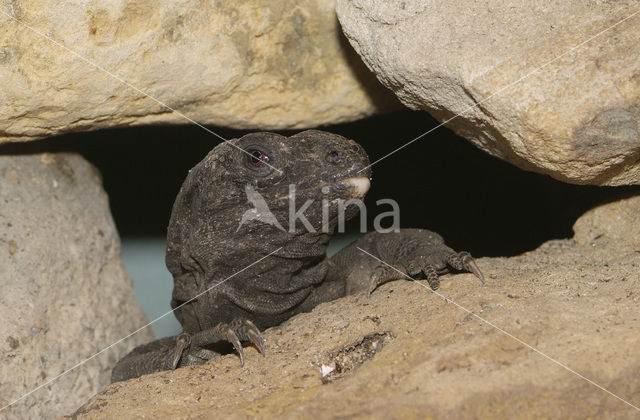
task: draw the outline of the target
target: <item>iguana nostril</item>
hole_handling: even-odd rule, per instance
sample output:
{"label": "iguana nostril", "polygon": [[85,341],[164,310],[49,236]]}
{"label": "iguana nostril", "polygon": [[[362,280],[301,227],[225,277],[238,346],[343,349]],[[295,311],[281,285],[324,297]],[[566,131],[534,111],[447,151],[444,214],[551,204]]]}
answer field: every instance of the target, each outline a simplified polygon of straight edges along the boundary
{"label": "iguana nostril", "polygon": [[327,157],[327,161],[334,164],[339,162],[341,160],[337,151],[332,151],[328,153]]}

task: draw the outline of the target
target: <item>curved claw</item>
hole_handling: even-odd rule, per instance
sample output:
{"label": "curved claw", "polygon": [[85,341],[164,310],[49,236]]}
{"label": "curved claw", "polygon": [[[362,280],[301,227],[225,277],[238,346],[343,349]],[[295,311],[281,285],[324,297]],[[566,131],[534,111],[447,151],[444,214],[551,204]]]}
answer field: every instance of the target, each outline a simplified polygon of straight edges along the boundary
{"label": "curved claw", "polygon": [[469,269],[482,283],[484,285],[486,284],[484,276],[477,265],[475,261],[471,258],[468,258],[470,259],[466,261],[466,263]]}
{"label": "curved claw", "polygon": [[247,324],[249,328],[247,331],[247,335],[249,339],[259,350],[263,357],[265,357],[264,340],[261,333],[255,324],[249,320],[246,320],[246,324]]}
{"label": "curved claw", "polygon": [[238,337],[235,332],[231,328],[227,328],[226,332],[227,338],[227,339],[233,346],[239,355],[240,357],[241,362],[241,366],[244,366],[244,354],[242,346]]}
{"label": "curved claw", "polygon": [[377,287],[378,286],[376,282],[375,281],[371,281],[370,286],[367,292],[367,298],[371,298],[370,297],[372,293]]}
{"label": "curved claw", "polygon": [[179,363],[183,353],[186,348],[188,348],[191,343],[191,338],[189,334],[185,333],[180,333],[176,338],[176,348],[173,356],[171,365],[172,369],[176,369]]}

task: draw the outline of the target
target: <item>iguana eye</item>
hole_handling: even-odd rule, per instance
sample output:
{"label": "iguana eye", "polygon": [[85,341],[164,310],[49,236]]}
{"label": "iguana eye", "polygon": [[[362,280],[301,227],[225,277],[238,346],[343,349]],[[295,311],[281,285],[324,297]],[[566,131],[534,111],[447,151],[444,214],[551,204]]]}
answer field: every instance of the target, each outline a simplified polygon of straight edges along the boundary
{"label": "iguana eye", "polygon": [[264,164],[269,162],[269,157],[261,151],[256,149],[253,149],[248,151],[248,159],[250,164],[257,167],[263,166]]}

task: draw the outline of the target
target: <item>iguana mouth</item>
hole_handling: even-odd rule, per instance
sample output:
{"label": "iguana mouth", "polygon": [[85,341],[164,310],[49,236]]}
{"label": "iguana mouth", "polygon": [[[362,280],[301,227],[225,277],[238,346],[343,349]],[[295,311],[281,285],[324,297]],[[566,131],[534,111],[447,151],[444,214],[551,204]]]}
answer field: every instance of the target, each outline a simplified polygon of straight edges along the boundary
{"label": "iguana mouth", "polygon": [[340,183],[353,191],[357,197],[363,197],[370,188],[370,179],[365,176],[361,176],[357,177],[352,177],[341,180]]}
{"label": "iguana mouth", "polygon": [[[335,189],[339,191],[343,191],[347,190],[351,194],[351,198],[355,198],[362,199],[369,189],[371,184],[370,178],[365,176],[356,176],[354,177],[349,177],[337,180],[333,182],[318,184],[304,188],[297,188],[297,184],[295,190],[295,194],[302,194],[311,191],[317,191],[321,189],[328,188],[332,190]],[[291,199],[290,194],[285,195],[281,195],[271,198],[269,202],[287,201]],[[328,193],[323,190],[323,193]]]}

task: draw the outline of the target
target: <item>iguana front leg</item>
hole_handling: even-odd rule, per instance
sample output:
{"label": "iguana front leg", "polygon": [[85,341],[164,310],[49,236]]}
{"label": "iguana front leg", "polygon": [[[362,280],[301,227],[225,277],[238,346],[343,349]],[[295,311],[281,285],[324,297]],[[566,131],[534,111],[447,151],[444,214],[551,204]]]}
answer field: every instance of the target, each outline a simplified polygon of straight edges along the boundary
{"label": "iguana front leg", "polygon": [[439,275],[446,273],[451,269],[471,272],[484,283],[484,276],[471,256],[468,252],[457,252],[445,245],[442,237],[431,231],[419,229],[405,229],[398,232],[382,233],[374,232],[367,234],[335,255],[331,259],[334,270],[331,276],[340,276],[346,279],[346,294],[352,294],[362,292],[371,293],[379,286],[389,281],[400,279],[405,275],[415,278],[425,278],[434,291],[440,284]]}
{"label": "iguana front leg", "polygon": [[111,379],[112,383],[125,380],[158,371],[174,369],[179,367],[202,364],[219,354],[215,351],[208,349],[207,346],[222,341],[230,342],[238,353],[240,357],[242,366],[244,362],[244,352],[241,342],[252,342],[264,357],[264,340],[258,328],[250,320],[242,319],[237,319],[230,323],[220,323],[213,327],[192,334],[182,333],[176,336],[159,339],[147,344],[136,348],[119,361],[113,370]]}

